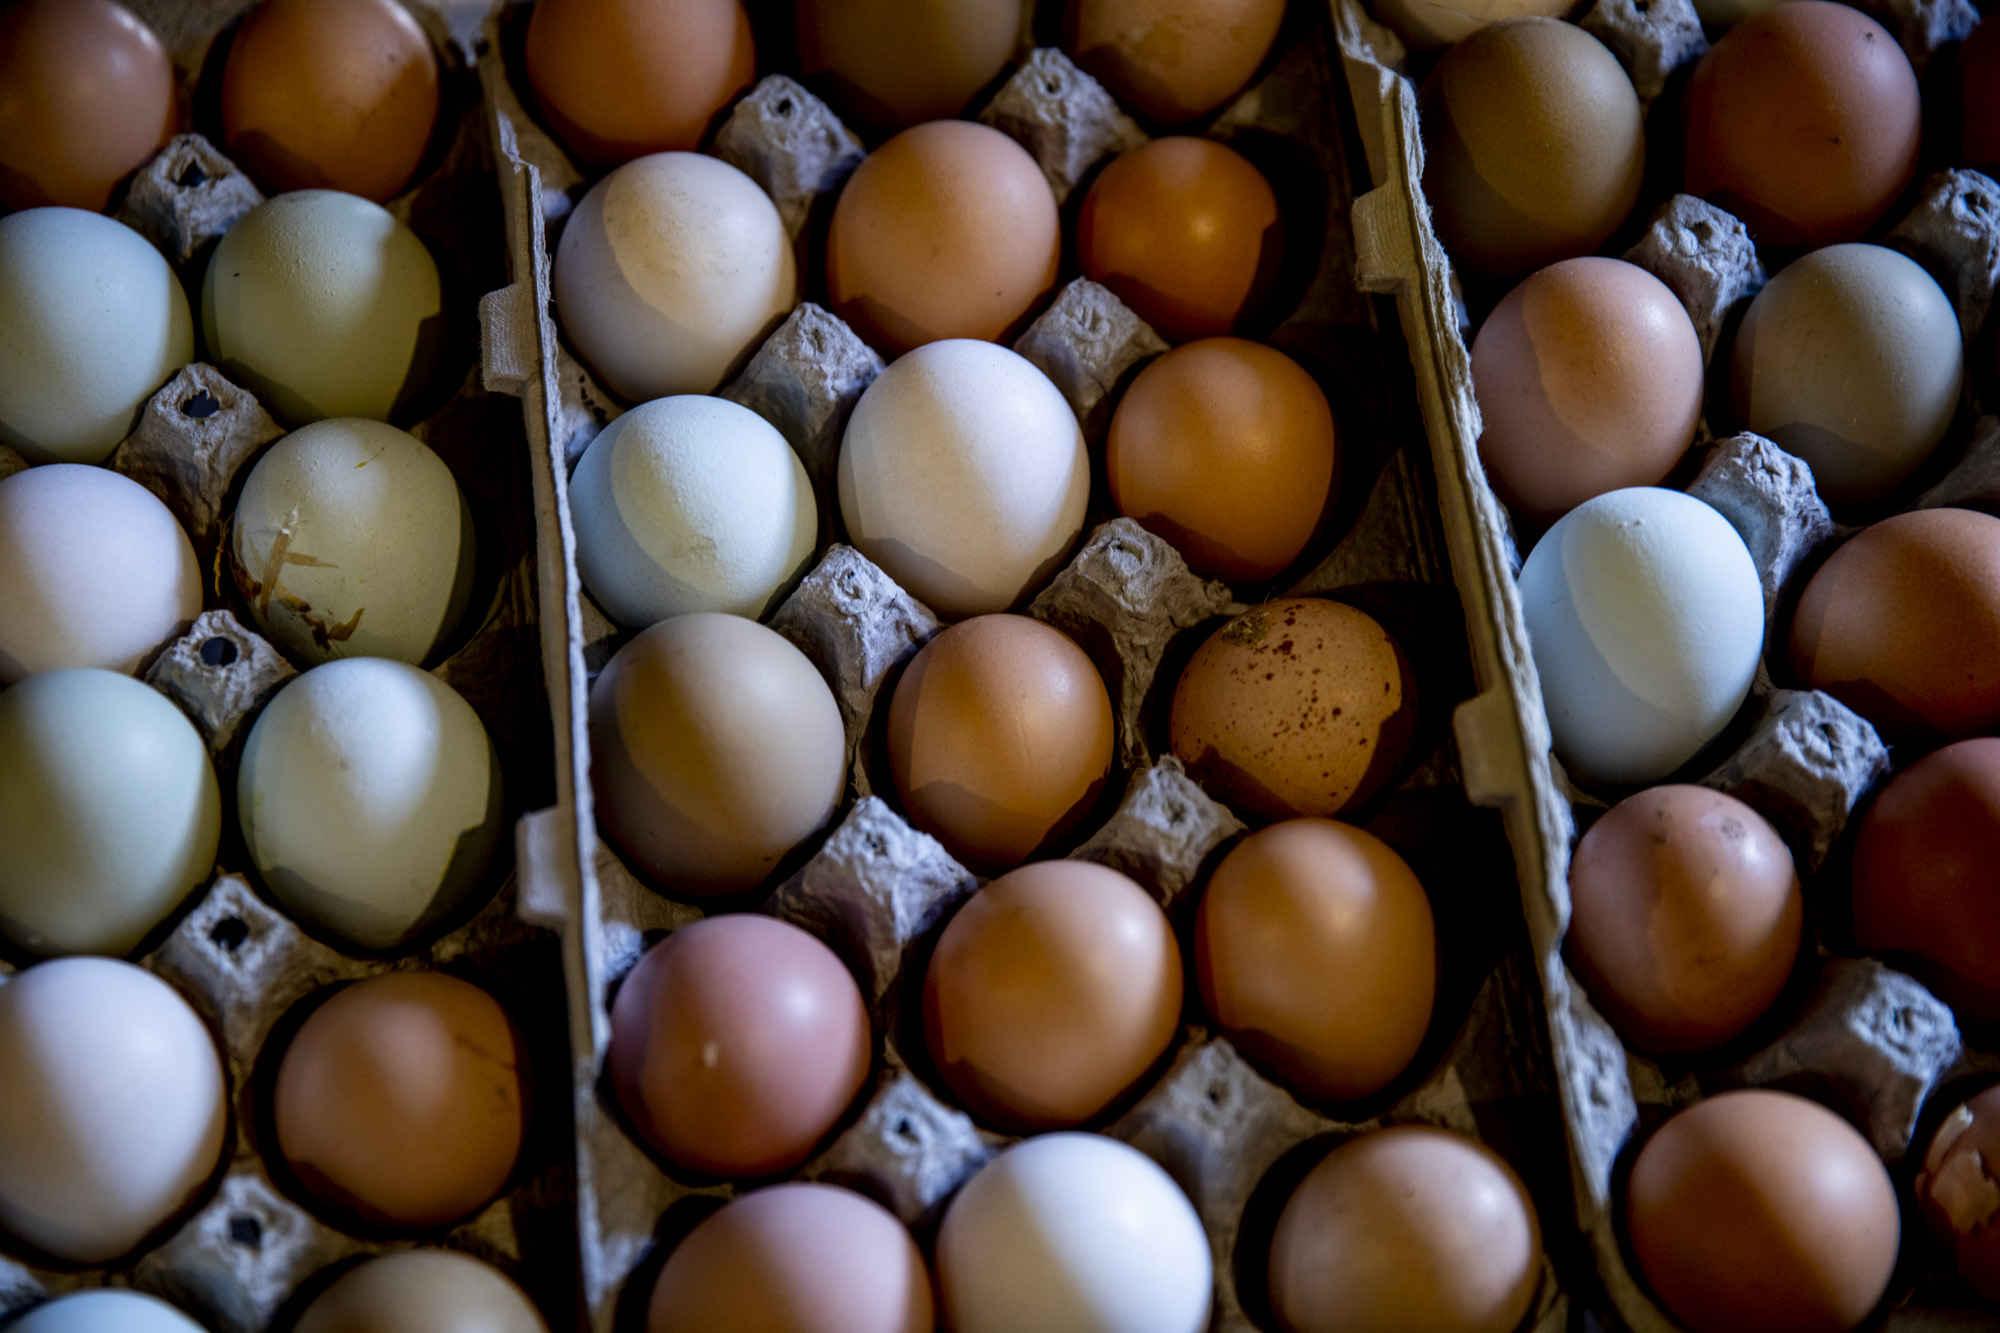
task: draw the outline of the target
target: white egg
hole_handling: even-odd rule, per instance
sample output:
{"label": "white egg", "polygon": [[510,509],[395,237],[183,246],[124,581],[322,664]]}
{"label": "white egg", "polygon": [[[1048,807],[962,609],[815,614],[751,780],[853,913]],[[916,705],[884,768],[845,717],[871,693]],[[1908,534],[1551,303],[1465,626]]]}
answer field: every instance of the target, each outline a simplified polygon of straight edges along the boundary
{"label": "white egg", "polygon": [[125,1289],[105,1288],[71,1293],[34,1308],[21,1321],[10,1326],[11,1333],[205,1333],[200,1325],[171,1305],[152,1296]]}
{"label": "white egg", "polygon": [[477,714],[453,689],[422,670],[384,658],[349,658],[314,667],[285,686],[264,709],[247,739],[238,776],[238,813],[247,849],[265,885],[284,909],[309,930],[345,947],[375,952],[397,950],[464,904],[481,883],[501,830],[501,777],[491,743]]}
{"label": "white egg", "polygon": [[0,686],[30,674],[74,667],[96,667],[126,673],[135,673],[158,648],[185,630],[202,609],[202,581],[194,550],[184,530],[162,502],[137,482],[104,468],[78,464],[54,464],[26,469],[0,481]]}
{"label": "white egg", "polygon": [[339,657],[380,656],[416,664],[426,661],[459,623],[468,605],[474,572],[475,543],[470,512],[449,467],[423,443],[393,426],[356,417],[313,422],[283,438],[259,459],[245,483],[232,527],[234,580],[259,629],[295,659],[312,665]]}
{"label": "white egg", "polygon": [[124,1255],[183,1209],[210,1177],[221,1155],[228,1114],[223,1067],[209,1030],[179,993],[160,978],[126,962],[97,958],[64,958],[37,964],[0,984],[0,1225],[58,1260],[98,1266]]}
{"label": "white egg", "polygon": [[1559,520],[1533,549],[1519,577],[1523,608],[1557,756],[1575,777],[1594,782],[1641,785],[1662,779],[1698,753],[1727,725],[1748,693],[1764,646],[1764,603],[1758,572],[1739,534],[1718,511],[1684,493],[1656,488],[1628,488],[1594,497]]}
{"label": "white egg", "polygon": [[31,954],[128,953],[207,879],[215,864],[221,824],[221,799],[207,749],[192,724],[168,698],[126,675],[79,668],[32,676],[0,694],[0,935]]}
{"label": "white egg", "polygon": [[52,207],[27,210],[0,219],[0,404],[0,441],[34,462],[100,463],[134,427],[147,399],[194,357],[193,325],[185,293],[163,257],[138,233],[111,218],[74,209]]}
{"label": "white egg", "polygon": [[1160,1166],[1123,1142],[1088,1133],[1055,1133],[1020,1142],[985,1165],[954,1198],[939,1230],[936,1259],[947,1326],[959,1333],[1198,1333],[1209,1325],[1213,1270],[1208,1240],[1191,1202]]}
{"label": "white egg", "polygon": [[615,420],[590,444],[570,480],[579,573],[592,596],[621,625],[638,629],[679,614],[714,610],[759,620],[813,554],[818,516],[809,477],[784,437],[755,412],[724,399],[689,395],[646,402]]}
{"label": "white egg", "polygon": [[1508,19],[1533,16],[1561,18],[1574,6],[1566,0],[1375,0],[1375,13],[1413,48],[1433,48],[1451,45],[1484,27]]}
{"label": "white egg", "polygon": [[442,331],[442,290],[437,266],[416,234],[379,205],[357,196],[329,190],[304,190],[276,196],[249,212],[224,234],[208,264],[202,292],[203,335],[210,355],[226,374],[253,391],[274,414],[294,425],[338,416],[388,419],[409,396],[420,392],[434,366]]}
{"label": "white egg", "polygon": [[555,308],[563,331],[606,388],[635,403],[676,394],[711,394],[739,367],[796,300],[797,279],[792,244],[773,203],[750,177],[719,159],[692,152],[667,152],[640,157],[613,170],[587,193],[565,224],[553,270]]}
{"label": "white egg", "polygon": [[1054,575],[1080,534],[1089,496],[1090,466],[1078,421],[1058,389],[1030,362],[1008,349],[983,341],[956,339],[925,344],[897,360],[863,392],[846,429],[838,462],[839,505],[852,543],[918,599],[951,620],[1010,609]]}

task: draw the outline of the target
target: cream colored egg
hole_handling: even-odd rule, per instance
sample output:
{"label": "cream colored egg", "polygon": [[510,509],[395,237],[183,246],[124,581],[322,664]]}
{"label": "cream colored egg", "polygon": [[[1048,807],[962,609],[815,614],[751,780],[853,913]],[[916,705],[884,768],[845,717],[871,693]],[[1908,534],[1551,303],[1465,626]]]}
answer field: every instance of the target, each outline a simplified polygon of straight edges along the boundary
{"label": "cream colored egg", "polygon": [[547,1326],[525,1293],[503,1273],[468,1255],[435,1248],[375,1256],[341,1275],[308,1305],[294,1327],[296,1333],[547,1333]]}
{"label": "cream colored egg", "polygon": [[34,462],[100,463],[133,428],[147,399],[194,357],[193,325],[185,293],[163,257],[140,234],[112,219],[72,208],[29,209],[0,219],[0,405],[0,441]]}

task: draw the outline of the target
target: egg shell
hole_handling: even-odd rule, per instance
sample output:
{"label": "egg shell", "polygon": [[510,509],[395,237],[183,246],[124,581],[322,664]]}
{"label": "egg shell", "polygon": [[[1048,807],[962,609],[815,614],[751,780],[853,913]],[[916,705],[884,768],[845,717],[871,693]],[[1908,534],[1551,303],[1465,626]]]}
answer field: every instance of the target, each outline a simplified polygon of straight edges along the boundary
{"label": "egg shell", "polygon": [[592,595],[620,625],[643,628],[667,617],[698,611],[719,611],[761,620],[802,572],[816,548],[817,512],[809,475],[783,436],[755,412],[724,399],[689,395],[646,402],[616,419],[591,442],[570,480],[579,573]]}
{"label": "egg shell", "polygon": [[33,673],[89,666],[127,674],[137,672],[161,645],[180,634],[202,610],[202,578],[190,540],[170,511],[147,489],[119,473],[81,464],[48,464],[0,479],[0,685],[11,684]]}
{"label": "egg shell", "polygon": [[280,195],[254,208],[224,234],[208,264],[202,295],[203,338],[209,354],[231,379],[251,389],[274,414],[292,426],[339,416],[386,420],[408,406],[427,386],[443,338],[442,291],[437,265],[415,233],[377,204],[355,195],[313,188]]}
{"label": "egg shell", "polygon": [[413,666],[380,658],[351,658],[314,667],[283,687],[260,714],[245,744],[238,776],[238,814],[247,850],[265,887],[289,915],[312,932],[350,950],[398,951],[462,907],[481,886],[502,832],[502,783],[496,755],[478,716],[453,688]]}
{"label": "egg shell", "polygon": [[432,1248],[372,1256],[340,1276],[307,1306],[294,1327],[294,1333],[548,1333],[548,1327],[522,1290],[497,1269],[461,1253]]}
{"label": "egg shell", "polygon": [[1909,183],[1917,166],[1921,121],[1918,80],[1902,47],[1882,26],[1855,8],[1825,0],[1797,0],[1751,16],[1725,33],[1698,63],[1685,93],[1686,189],[1742,218],[1761,243],[1782,248],[1824,246],[1862,237]]}
{"label": "egg shell", "polygon": [[194,357],[193,325],[186,297],[164,258],[139,233],[107,217],[68,208],[37,208],[0,218],[0,322],[11,334],[0,346],[0,441],[32,462],[101,463],[134,427],[148,398]]}
{"label": "egg shell", "polygon": [[1455,261],[1477,273],[1495,277],[1512,276],[1597,250],[1632,210],[1644,175],[1645,143],[1639,100],[1624,69],[1606,47],[1583,29],[1555,18],[1524,17],[1481,28],[1447,51],[1422,86],[1420,101],[1425,144],[1423,187],[1439,237]]}
{"label": "egg shell", "polygon": [[1094,1134],[1054,1133],[1017,1143],[983,1166],[951,1201],[937,1236],[936,1262],[945,1325],[955,1333],[1018,1333],[1022,1330],[1088,1330],[1092,1333],[1199,1333],[1209,1327],[1213,1272],[1208,1241],[1192,1204],[1159,1164],[1126,1144]]}
{"label": "egg shell", "polygon": [[1729,1329],[1848,1331],[1866,1319],[1888,1285],[1898,1254],[1901,1224],[1896,1192],[1886,1169],[1867,1141],[1844,1119],[1814,1102],[1786,1092],[1754,1089],[1715,1094],[1676,1114],[1645,1143],[1632,1165],[1624,1209],[1633,1251],[1654,1294],[1690,1333],[1724,1333]]}
{"label": "egg shell", "polygon": [[591,688],[589,720],[597,814],[604,833],[636,867],[681,894],[708,897],[744,892],[762,883],[795,848],[830,823],[846,788],[847,743],[838,705],[812,662],[785,638],[745,618],[695,612],[650,627],[617,651]]}
{"label": "egg shell", "polygon": [[12,946],[34,954],[129,953],[207,879],[214,866],[221,825],[221,799],[208,752],[191,723],[165,696],[126,676],[78,668],[35,675],[0,693],[0,932]]}
{"label": "egg shell", "polygon": [[670,1255],[651,1291],[646,1333],[931,1333],[935,1322],[933,1288],[922,1256],[902,1224],[879,1204],[851,1190],[819,1183],[788,1183],[760,1189],[734,1199],[695,1228]]}
{"label": "egg shell", "polygon": [[799,57],[804,73],[826,83],[835,105],[867,125],[898,129],[922,122],[954,117],[1000,73],[1013,53],[1022,31],[1023,0],[804,0],[793,9]]}
{"label": "egg shell", "polygon": [[1934,279],[1912,259],[1885,247],[1856,243],[1821,248],[1787,266],[1752,300],[1737,334],[1730,366],[1730,406],[1738,422],[1809,463],[1821,497],[1837,511],[1882,500],[1912,475],[1943,439],[1958,407],[1963,366],[1960,326],[1953,305]]}
{"label": "egg shell", "polygon": [[2000,21],[1994,21],[1988,16],[1966,40],[1960,51],[1962,100],[1962,161],[1991,175],[2000,167]]}
{"label": "egg shell", "polygon": [[680,394],[711,394],[740,368],[797,299],[797,275],[791,241],[771,200],[749,176],[719,159],[688,152],[664,152],[634,159],[603,177],[583,198],[565,224],[553,268],[553,294],[562,332],[606,387],[631,403]]}
{"label": "egg shell", "polygon": [[1056,573],[1080,534],[1089,498],[1090,466],[1078,420],[1059,390],[1026,358],[989,342],[957,339],[927,345],[897,360],[863,392],[845,429],[837,466],[839,504],[851,543],[909,592],[947,620],[1006,610],[1023,601]]}
{"label": "egg shell", "polygon": [[1549,530],[1529,555],[1520,576],[1523,610],[1557,755],[1571,774],[1587,782],[1634,784],[1658,781],[1700,752],[1726,726],[1749,692],[1764,645],[1764,598],[1757,570],[1740,536],[1715,509],[1678,491],[1631,487],[1601,495],[1572,510]]}
{"label": "egg shell", "polygon": [[523,1136],[521,1052],[513,1025],[499,1003],[479,987],[443,972],[391,972],[367,978],[339,991],[311,1013],[284,1050],[275,1079],[272,1107],[278,1150],[291,1171],[314,1197],[368,1223],[404,1230],[444,1226],[477,1211],[502,1191],[520,1153]]}
{"label": "egg shell", "polygon": [[613,1000],[607,1067],[616,1097],[636,1135],[679,1168],[727,1178],[756,1178],[788,1170],[803,1162],[846,1112],[866,1082],[873,1054],[869,1016],[853,976],[828,947],[796,926],[753,913],[707,917],[677,931],[646,951]]}
{"label": "egg shell", "polygon": [[226,1078],[210,1031],[176,990],[153,974],[127,963],[102,958],[63,958],[31,966],[0,985],[0,1099],[0,1228],[62,1262],[97,1267],[123,1256],[183,1210],[208,1181],[221,1156],[228,1117]]}
{"label": "egg shell", "polygon": [[1953,1110],[1938,1126],[1914,1186],[1918,1205],[1932,1234],[1950,1250],[1958,1277],[1989,1303],[2000,1303],[2000,1232],[1987,1225],[1990,1215],[1986,1202],[2000,1185],[1993,1177],[1993,1163],[2000,1160],[2000,1088],[1988,1087]]}
{"label": "egg shell", "polygon": [[1804,905],[1791,853],[1769,822],[1742,801],[1705,787],[1674,785],[1647,789],[1618,803],[1586,832],[1573,855],[1569,876],[1572,910],[1565,955],[1597,1007],[1628,1044],[1655,1054],[1689,1054],[1710,1050],[1742,1032],[1768,1009],[1788,982],[1800,945]]}
{"label": "egg shell", "polygon": [[1193,777],[1239,812],[1266,820],[1306,815],[1330,817],[1367,802],[1401,772],[1414,736],[1417,719],[1416,683],[1403,650],[1371,616],[1339,603],[1308,597],[1263,604],[1226,623],[1197,650],[1176,685],[1170,716],[1171,746]]}
{"label": "egg shell", "polygon": [[946,338],[1003,339],[1055,285],[1062,242],[1057,206],[1048,181],[1033,157],[1005,134],[981,123],[947,120],[915,126],[881,145],[853,171],[835,207],[827,240],[826,281],[833,310],[876,349],[891,359],[923,344]]}
{"label": "egg shell", "polygon": [[1422,49],[1448,46],[1495,22],[1522,17],[1562,18],[1574,7],[1562,0],[1378,0],[1373,12],[1400,36],[1407,46]]}
{"label": "egg shell", "polygon": [[1798,680],[1827,692],[1862,715],[1888,739],[1968,737],[2000,727],[2000,519],[1970,510],[1940,508],[1906,512],[1875,523],[1838,548],[1814,575],[1801,596],[1790,630],[1790,666]]}
{"label": "egg shell", "polygon": [[68,1293],[36,1307],[10,1328],[16,1333],[206,1333],[202,1326],[166,1302],[141,1292],[115,1288],[102,1288]]}
{"label": "egg shell", "polygon": [[1588,255],[1557,263],[1532,275],[1510,291],[1481,326],[1472,348],[1472,372],[1483,425],[1478,450],[1496,494],[1535,523],[1549,523],[1581,502],[1614,489],[1660,484],[1691,445],[1702,406],[1705,370],[1700,341],[1684,307],[1667,285],[1634,263]]}
{"label": "egg shell", "polygon": [[1280,1326],[1288,1333],[1364,1333],[1369,1330],[1404,1329],[1438,1333],[1511,1333],[1521,1325],[1542,1281],[1543,1256],[1537,1214],[1518,1176],[1503,1159],[1475,1139],[1427,1125],[1406,1125],[1363,1134],[1333,1150],[1299,1185],[1279,1215],[1268,1262],[1269,1292]]}
{"label": "egg shell", "polygon": [[1285,16],[1285,0],[1066,0],[1064,7],[1064,47],[1083,69],[1103,82],[1123,104],[1142,116],[1167,125],[1191,121],[1222,105],[1245,86],[1270,51]]}
{"label": "egg shell", "polygon": [[338,418],[312,423],[282,438],[258,459],[245,482],[230,530],[232,575],[257,628],[294,660],[310,665],[345,657],[384,657],[419,665],[434,656],[463,619],[471,599],[477,541],[469,508],[448,466],[421,441],[394,426],[357,418]]}

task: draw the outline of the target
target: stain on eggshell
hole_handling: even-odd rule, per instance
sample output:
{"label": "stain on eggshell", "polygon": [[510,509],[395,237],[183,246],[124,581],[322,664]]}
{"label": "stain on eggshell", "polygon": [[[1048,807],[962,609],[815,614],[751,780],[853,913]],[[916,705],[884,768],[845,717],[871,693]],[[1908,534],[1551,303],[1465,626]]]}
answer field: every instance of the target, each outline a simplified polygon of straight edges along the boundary
{"label": "stain on eggshell", "polygon": [[1980,1092],[1952,1110],[1936,1130],[1914,1188],[1919,1207],[1932,1233],[1950,1250],[1958,1276],[1988,1302],[2000,1303],[2000,1228],[1992,1225],[2000,1195],[2000,1181],[1994,1174],[2000,1167],[2000,1086]]}
{"label": "stain on eggshell", "polygon": [[1285,15],[1286,0],[1066,0],[1064,46],[1081,68],[1103,82],[1127,108],[1139,115],[1164,124],[1181,124],[1216,109],[1245,86],[1271,49]]}
{"label": "stain on eggshell", "polygon": [[956,117],[980,90],[999,75],[1021,36],[1023,0],[799,0],[794,13],[800,60],[806,76],[820,75],[830,86],[831,100],[843,112],[873,126],[899,129],[926,121]]}

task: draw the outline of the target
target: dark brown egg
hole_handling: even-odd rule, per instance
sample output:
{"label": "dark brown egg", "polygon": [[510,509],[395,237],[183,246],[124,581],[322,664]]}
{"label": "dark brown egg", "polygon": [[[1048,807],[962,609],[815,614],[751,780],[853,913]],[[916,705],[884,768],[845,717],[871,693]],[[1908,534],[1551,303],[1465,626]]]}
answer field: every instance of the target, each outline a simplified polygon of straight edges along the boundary
{"label": "dark brown egg", "polygon": [[1993,1226],[2000,1187],[2000,1086],[1985,1089],[1951,1111],[1937,1127],[1914,1187],[1918,1205],[1932,1233],[1950,1249],[1959,1277],[1989,1302],[2000,1303],[2000,1227]]}
{"label": "dark brown egg", "polygon": [[1960,55],[1961,83],[1963,91],[1961,161],[1992,176],[2000,169],[2000,20],[1989,15],[1966,41]]}
{"label": "dark brown egg", "polygon": [[1166,124],[1181,124],[1217,108],[1243,88],[1270,50],[1285,15],[1285,0],[1065,0],[1065,48],[1083,69],[1104,82],[1119,101],[1136,114]]}
{"label": "dark brown egg", "polygon": [[828,84],[837,109],[867,125],[893,130],[958,115],[979,92],[1000,74],[1021,35],[1023,0],[798,0],[794,12],[800,60],[806,75],[820,75]]}

